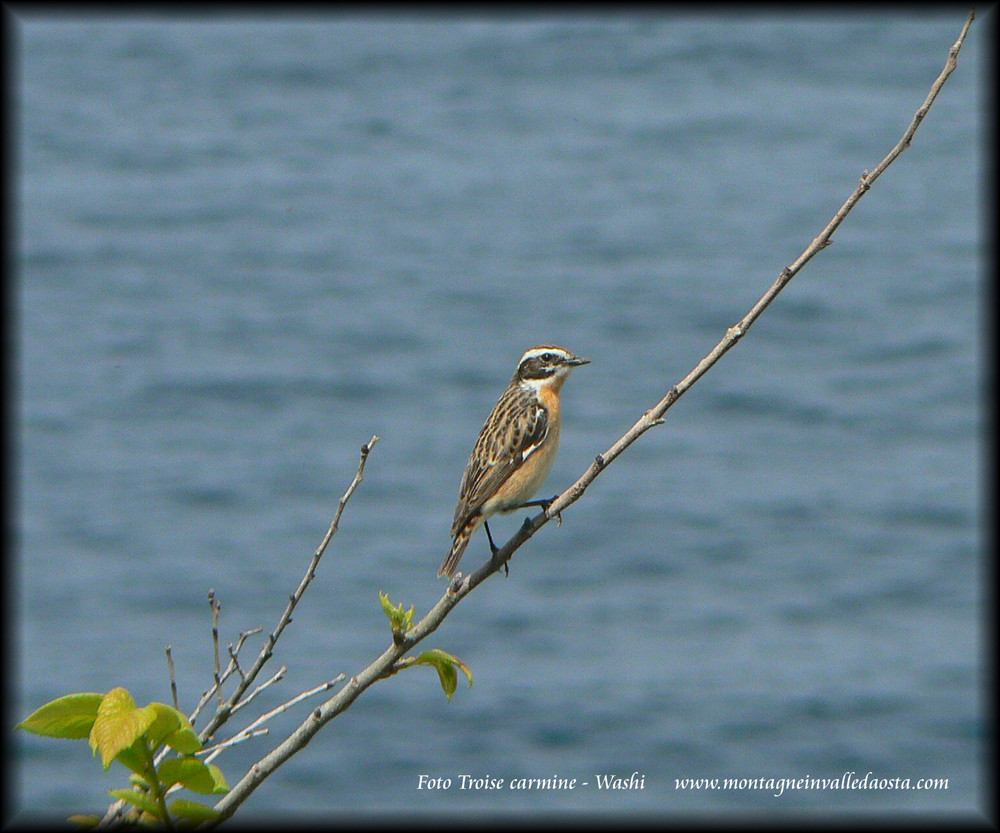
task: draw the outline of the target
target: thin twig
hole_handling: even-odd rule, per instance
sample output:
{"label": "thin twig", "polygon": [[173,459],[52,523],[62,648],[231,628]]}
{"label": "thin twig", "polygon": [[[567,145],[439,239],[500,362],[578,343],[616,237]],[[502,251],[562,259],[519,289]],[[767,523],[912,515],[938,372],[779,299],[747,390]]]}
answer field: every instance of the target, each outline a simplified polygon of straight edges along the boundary
{"label": "thin twig", "polygon": [[[211,700],[217,689],[219,684],[223,684],[236,669],[236,659],[246,639],[250,636],[264,630],[259,626],[240,633],[236,646],[230,652],[231,660],[226,670],[222,673],[220,683],[214,685],[207,691],[203,693],[201,699],[188,718],[193,725],[201,711]],[[241,679],[245,678],[241,671]]]}
{"label": "thin twig", "polygon": [[259,694],[274,684],[282,680],[285,676],[287,672],[287,665],[282,665],[276,673],[270,678],[261,684],[239,702],[233,706],[231,714],[234,714],[241,710],[251,703]]}
{"label": "thin twig", "polygon": [[175,669],[172,654],[172,646],[167,644],[165,651],[168,665],[172,698],[174,708],[179,710],[178,697],[178,693],[175,676]]}
{"label": "thin twig", "polygon": [[375,433],[368,442],[362,446],[359,466],[352,482],[340,500],[333,522],[327,534],[314,554],[306,571],[298,587],[290,596],[286,607],[273,631],[269,634],[257,658],[226,702],[218,707],[215,713],[206,726],[199,734],[203,741],[211,737],[226,721],[246,691],[253,683],[262,668],[272,655],[275,644],[286,626],[291,622],[293,612],[303,594],[315,576],[319,562],[329,541],[337,530],[339,521],[347,503],[363,479],[364,470],[369,455],[376,442],[381,438]]}
{"label": "thin twig", "polygon": [[241,679],[245,679],[245,675],[240,666],[238,661],[238,657],[234,649],[233,643],[227,643],[227,649],[228,655],[230,659],[230,663]]}
{"label": "thin twig", "polygon": [[662,424],[664,413],[742,337],[750,326],[791,279],[816,253],[829,244],[833,232],[875,180],[909,143],[944,83],[955,67],[956,59],[975,15],[971,12],[957,41],[950,51],[946,65],[901,141],[872,173],[865,176],[859,186],[823,231],[793,264],[782,271],[777,281],[704,359],[604,453],[598,455],[585,473],[544,511],[529,519],[486,564],[465,577],[460,573],[451,581],[444,595],[420,621],[385,650],[381,656],[354,677],[332,697],[315,709],[291,735],[257,763],[214,807],[220,815],[208,825],[213,826],[228,818],[271,773],[307,744],[325,724],[346,710],[362,692],[375,682],[394,673],[398,660],[436,629],[455,606],[473,589],[498,570],[523,543],[548,522],[578,500],[596,477],[627,448],[652,427]]}
{"label": "thin twig", "polygon": [[339,530],[339,522],[348,501],[363,479],[363,473],[368,454],[373,446],[380,438],[376,433],[361,450],[361,460],[355,478],[340,500],[333,520],[326,534],[314,554],[314,558],[318,561],[332,537]]}
{"label": "thin twig", "polygon": [[214,759],[220,751],[239,744],[256,737],[269,734],[270,729],[265,727],[251,731],[242,730],[231,738],[209,747],[203,748],[194,754],[200,756],[204,755],[206,763]]}
{"label": "thin twig", "polygon": [[[294,697],[262,715],[236,734],[233,738],[239,738],[250,733],[259,731],[259,727],[272,718],[286,711],[294,705],[319,693],[327,691],[345,679],[346,675],[342,673],[336,677],[309,690],[302,692]],[[204,759],[206,763],[211,762],[223,750],[219,747]]]}
{"label": "thin twig", "polygon": [[215,688],[218,694],[219,706],[223,704],[222,681],[220,671],[220,661],[218,631],[219,619],[219,615],[221,608],[221,603],[216,599],[214,587],[209,592],[208,597],[209,603],[212,610],[213,620],[212,635],[214,654],[214,676]]}
{"label": "thin twig", "polygon": [[[371,450],[380,437],[374,433],[368,443],[362,446],[360,462],[353,480],[339,502],[333,523],[311,560],[304,577],[291,597],[277,625],[270,635],[252,667],[245,675],[241,671],[241,679],[230,699],[220,705],[199,736],[203,742],[212,736],[238,708],[242,697],[273,653],[274,646],[281,633],[289,623],[295,606],[314,577],[318,564],[329,542],[338,529],[339,522],[347,503],[363,479],[364,469]],[[237,667],[236,657],[248,636],[263,630],[259,627],[241,633],[225,673],[219,673],[217,630],[218,621],[215,617],[213,630],[215,638],[216,656],[214,680],[213,686],[205,693],[189,718],[192,724],[216,691],[221,692],[221,686]],[[98,826],[106,827],[121,817],[127,802],[119,800],[111,804]],[[314,689],[313,693],[324,690],[337,683],[344,675]],[[153,764],[158,765],[169,750],[165,746]],[[265,687],[280,678],[284,671],[284,666],[274,678],[261,686]],[[214,589],[210,589],[209,599],[217,617],[214,599]],[[255,696],[259,689],[251,697]]]}
{"label": "thin twig", "polygon": [[294,705],[319,693],[327,691],[339,683],[346,679],[346,674],[342,673],[336,677],[321,684],[311,689],[304,691],[259,717],[246,727],[245,731],[257,728],[272,718],[286,711]]}

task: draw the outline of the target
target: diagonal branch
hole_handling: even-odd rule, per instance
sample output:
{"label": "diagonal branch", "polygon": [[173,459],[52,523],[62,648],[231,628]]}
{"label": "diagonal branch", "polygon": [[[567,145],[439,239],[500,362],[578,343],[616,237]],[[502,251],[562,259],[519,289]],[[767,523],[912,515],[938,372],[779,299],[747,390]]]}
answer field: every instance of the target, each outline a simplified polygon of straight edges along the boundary
{"label": "diagonal branch", "polygon": [[605,452],[598,455],[585,473],[550,505],[546,511],[528,520],[488,563],[463,580],[456,579],[450,588],[463,595],[501,567],[517,549],[546,523],[578,500],[589,486],[605,468],[649,429],[662,423],[665,412],[736,344],[793,277],[821,250],[831,244],[834,232],[877,179],[910,144],[915,133],[944,84],[957,66],[957,57],[975,17],[974,9],[969,14],[957,40],[950,50],[945,66],[932,85],[929,93],[900,140],[871,173],[865,171],[857,187],[822,231],[791,265],[783,269],[775,282],[739,322],[727,330],[724,337],[697,365]]}
{"label": "diagonal branch", "polygon": [[586,472],[543,512],[525,521],[523,525],[489,561],[469,575],[457,574],[442,597],[425,616],[376,660],[354,677],[332,697],[311,712],[308,718],[284,741],[256,764],[214,807],[220,816],[209,824],[214,825],[230,817],[249,795],[277,768],[307,744],[324,725],[344,711],[373,683],[394,673],[398,662],[410,649],[437,629],[451,610],[477,586],[503,566],[513,553],[549,521],[577,501],[603,470],[650,428],[662,423],[665,412],[740,339],[786,285],[816,253],[830,244],[833,233],[884,170],[908,147],[916,131],[945,82],[955,68],[958,55],[974,18],[971,11],[958,39],[951,49],[946,64],[900,141],[871,173],[865,172],[858,186],[826,227],[791,265],[783,269],[777,280],[750,310],[697,365],[605,452],[598,454]]}

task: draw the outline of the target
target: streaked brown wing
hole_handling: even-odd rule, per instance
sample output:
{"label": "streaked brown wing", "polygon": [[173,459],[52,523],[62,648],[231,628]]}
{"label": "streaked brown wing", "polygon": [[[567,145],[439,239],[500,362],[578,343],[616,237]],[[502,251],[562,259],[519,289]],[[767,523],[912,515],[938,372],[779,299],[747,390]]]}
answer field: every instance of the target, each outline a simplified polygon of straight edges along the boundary
{"label": "streaked brown wing", "polygon": [[515,386],[505,392],[481,431],[462,481],[451,534],[453,538],[466,523],[500,488],[540,444],[548,432],[548,411],[535,397]]}

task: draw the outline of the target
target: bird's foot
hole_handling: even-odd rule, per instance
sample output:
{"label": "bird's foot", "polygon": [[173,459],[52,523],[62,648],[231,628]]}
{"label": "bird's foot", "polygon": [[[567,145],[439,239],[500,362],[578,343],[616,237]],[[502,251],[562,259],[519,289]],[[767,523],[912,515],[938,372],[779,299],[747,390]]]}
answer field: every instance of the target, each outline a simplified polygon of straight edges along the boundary
{"label": "bird's foot", "polygon": [[[519,508],[523,508],[535,506],[541,507],[546,513],[553,503],[558,499],[559,495],[554,495],[552,498],[529,501],[521,505]],[[556,513],[555,517],[557,521],[557,525],[561,527],[561,513]]]}

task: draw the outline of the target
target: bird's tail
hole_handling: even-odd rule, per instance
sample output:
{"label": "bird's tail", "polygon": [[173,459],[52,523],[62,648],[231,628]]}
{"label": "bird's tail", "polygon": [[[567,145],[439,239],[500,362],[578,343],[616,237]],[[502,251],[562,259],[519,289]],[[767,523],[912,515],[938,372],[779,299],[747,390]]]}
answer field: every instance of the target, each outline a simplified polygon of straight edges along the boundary
{"label": "bird's tail", "polygon": [[470,539],[477,526],[474,521],[470,521],[456,534],[449,552],[438,572],[438,577],[445,576],[451,578],[454,574],[461,559],[468,545]]}

